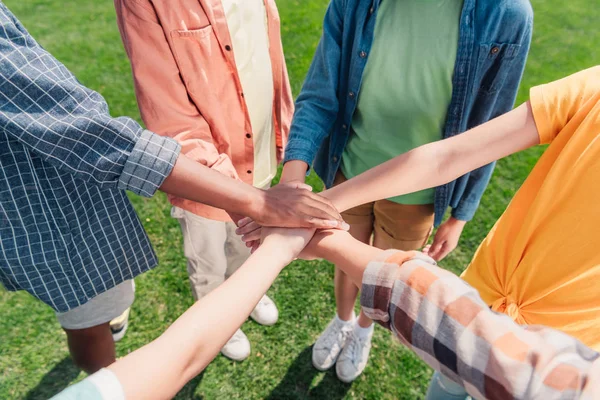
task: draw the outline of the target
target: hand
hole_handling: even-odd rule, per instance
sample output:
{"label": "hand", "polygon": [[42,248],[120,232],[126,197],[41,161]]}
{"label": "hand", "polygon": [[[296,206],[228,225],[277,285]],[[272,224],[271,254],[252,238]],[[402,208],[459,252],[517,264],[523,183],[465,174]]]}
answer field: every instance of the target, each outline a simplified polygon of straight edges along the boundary
{"label": "hand", "polygon": [[456,248],[466,222],[451,217],[439,227],[437,231],[432,244],[427,246],[423,249],[423,253],[438,261],[442,260],[444,258],[452,251]]}
{"label": "hand", "polygon": [[262,200],[254,205],[254,209],[250,217],[259,225],[264,226],[298,228],[298,227],[324,229],[333,228],[344,229],[347,225],[343,221],[341,216],[329,200],[312,192],[312,187],[303,183],[294,182],[277,185],[263,192]]}

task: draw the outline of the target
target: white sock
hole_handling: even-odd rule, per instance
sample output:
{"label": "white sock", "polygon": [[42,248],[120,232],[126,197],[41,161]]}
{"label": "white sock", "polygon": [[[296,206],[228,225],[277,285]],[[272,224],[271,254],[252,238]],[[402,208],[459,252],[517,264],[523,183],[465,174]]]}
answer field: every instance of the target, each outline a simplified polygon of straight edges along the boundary
{"label": "white sock", "polygon": [[358,337],[362,339],[365,339],[371,336],[373,332],[374,328],[374,324],[372,322],[370,326],[365,328],[360,326],[357,322],[354,327],[354,334]]}
{"label": "white sock", "polygon": [[348,326],[354,324],[356,317],[355,313],[353,311],[352,316],[352,317],[350,320],[346,321],[341,319],[337,313],[335,318],[337,322],[345,326]]}

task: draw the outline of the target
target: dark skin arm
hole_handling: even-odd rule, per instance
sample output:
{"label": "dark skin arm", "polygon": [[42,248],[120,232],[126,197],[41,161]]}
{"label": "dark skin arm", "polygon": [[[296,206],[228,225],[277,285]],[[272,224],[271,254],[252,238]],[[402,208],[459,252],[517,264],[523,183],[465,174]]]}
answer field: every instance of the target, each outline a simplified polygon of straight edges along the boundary
{"label": "dark skin arm", "polygon": [[265,226],[320,228],[341,228],[343,222],[339,213],[330,201],[310,191],[308,186],[300,183],[278,185],[268,190],[261,190],[239,181],[234,180],[191,160],[184,155],[180,155],[171,173],[165,180],[160,189],[166,193],[223,209],[231,215],[235,222],[242,216],[247,216]]}

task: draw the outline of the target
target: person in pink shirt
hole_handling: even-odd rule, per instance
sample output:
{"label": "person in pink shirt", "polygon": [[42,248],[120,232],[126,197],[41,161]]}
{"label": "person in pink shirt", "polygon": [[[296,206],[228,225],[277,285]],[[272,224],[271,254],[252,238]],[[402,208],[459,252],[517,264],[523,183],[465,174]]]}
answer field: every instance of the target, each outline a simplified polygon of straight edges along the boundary
{"label": "person in pink shirt", "polygon": [[[278,12],[274,0],[173,0],[168,2],[151,0],[115,0],[119,27],[125,48],[131,63],[137,98],[143,121],[151,131],[177,139],[186,156],[223,174],[262,189],[268,189],[277,171],[277,166],[282,157],[293,111],[293,101],[281,42]],[[181,224],[190,281],[194,298],[199,300],[222,283],[241,266],[251,253],[235,232],[236,226],[225,211],[170,195],[172,214]],[[221,353],[232,359],[241,361],[250,355],[250,343],[242,331],[238,329],[223,348]],[[250,316],[257,322],[264,325],[272,325],[278,320],[278,311],[273,301],[264,295]]]}

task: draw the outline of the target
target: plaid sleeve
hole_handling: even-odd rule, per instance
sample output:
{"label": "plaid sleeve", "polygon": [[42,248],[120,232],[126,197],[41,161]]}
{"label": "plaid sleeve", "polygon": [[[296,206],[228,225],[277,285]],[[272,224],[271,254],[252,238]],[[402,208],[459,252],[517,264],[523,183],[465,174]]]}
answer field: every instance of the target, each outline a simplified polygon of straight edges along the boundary
{"label": "plaid sleeve", "polygon": [[599,354],[568,335],[546,327],[521,327],[507,316],[495,313],[481,300],[477,291],[453,274],[439,268],[421,256],[407,261],[401,251],[382,261],[376,260],[369,265],[364,273],[361,303],[367,315],[390,329],[401,342],[410,348],[430,366],[463,385],[470,394],[477,398],[510,399],[533,399],[600,398],[600,367]]}
{"label": "plaid sleeve", "polygon": [[161,185],[172,169],[180,151],[179,145],[171,139],[160,137],[146,131],[134,120],[127,118],[112,118],[109,114],[107,105],[102,96],[80,84],[70,71],[35,41],[4,5],[0,3],[0,112],[0,129],[13,139],[18,141],[32,152],[59,169],[67,171],[85,181],[108,188],[126,189],[150,197]]}

